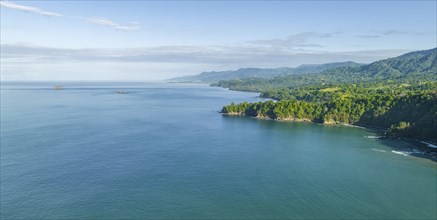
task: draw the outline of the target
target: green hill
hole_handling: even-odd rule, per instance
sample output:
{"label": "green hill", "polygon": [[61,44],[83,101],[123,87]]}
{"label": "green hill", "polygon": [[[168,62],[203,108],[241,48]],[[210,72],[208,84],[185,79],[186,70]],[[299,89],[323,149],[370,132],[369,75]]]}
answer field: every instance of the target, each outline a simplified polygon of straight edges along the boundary
{"label": "green hill", "polygon": [[410,137],[437,141],[437,63],[436,56],[437,48],[430,50],[418,51],[356,67],[344,67],[329,69],[317,74],[305,74],[277,77],[270,79],[259,79],[251,78],[239,80],[221,81],[214,85],[240,90],[260,91],[262,97],[277,99],[277,102],[271,101],[255,103],[249,103],[231,104],[223,107],[222,112],[227,114],[269,118],[279,120],[302,120],[330,124],[349,124],[386,129],[385,135],[392,137]]}
{"label": "green hill", "polygon": [[383,80],[388,80],[409,83],[437,80],[437,61],[436,56],[437,52],[437,48],[412,52],[393,58],[386,59],[374,62],[370,64],[351,67],[340,67],[328,69],[319,73],[298,74],[276,77],[269,79],[250,78],[234,80],[221,81],[212,85],[238,90],[259,91],[264,91],[267,89],[282,87],[287,88],[310,85],[344,83],[364,83],[375,82]]}
{"label": "green hill", "polygon": [[317,73],[328,69],[340,67],[357,67],[363,64],[354,63],[350,61],[348,62],[341,62],[322,64],[309,64],[301,65],[295,68],[288,67],[276,68],[243,68],[236,70],[225,71],[221,71],[203,72],[199,74],[191,76],[186,76],[169,79],[170,81],[179,82],[197,82],[212,83],[217,82],[221,80],[229,80],[247,78],[251,77],[264,78],[269,78],[277,76],[283,76],[295,74]]}
{"label": "green hill", "polygon": [[437,68],[436,54],[437,48],[428,50],[418,51],[411,52],[394,58],[391,58],[377,61],[367,65],[363,65],[358,67],[348,68],[336,68],[325,71],[325,74],[334,74],[346,72],[350,74],[355,74],[375,78],[386,79],[390,79],[407,76],[408,75],[421,74],[419,75],[428,74],[436,74]]}

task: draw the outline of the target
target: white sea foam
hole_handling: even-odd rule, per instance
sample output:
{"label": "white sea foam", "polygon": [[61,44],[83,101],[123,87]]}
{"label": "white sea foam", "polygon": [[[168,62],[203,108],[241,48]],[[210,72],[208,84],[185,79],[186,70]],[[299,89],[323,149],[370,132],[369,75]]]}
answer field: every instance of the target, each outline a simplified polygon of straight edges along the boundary
{"label": "white sea foam", "polygon": [[350,127],[358,128],[365,129],[365,127],[355,125],[347,124],[342,124],[343,126]]}
{"label": "white sea foam", "polygon": [[423,141],[421,141],[421,143],[426,144],[428,147],[433,148],[437,148],[437,146],[433,144]]}
{"label": "white sea foam", "polygon": [[393,150],[390,152],[397,154],[405,156],[408,156],[410,153],[411,155],[411,153],[403,151],[397,151]]}
{"label": "white sea foam", "polygon": [[412,149],[412,153],[415,154],[423,154],[425,153],[416,149]]}
{"label": "white sea foam", "polygon": [[383,137],[381,136],[363,136],[366,138],[373,139],[378,139]]}
{"label": "white sea foam", "polygon": [[372,148],[373,151],[380,152],[387,152],[384,150]]}

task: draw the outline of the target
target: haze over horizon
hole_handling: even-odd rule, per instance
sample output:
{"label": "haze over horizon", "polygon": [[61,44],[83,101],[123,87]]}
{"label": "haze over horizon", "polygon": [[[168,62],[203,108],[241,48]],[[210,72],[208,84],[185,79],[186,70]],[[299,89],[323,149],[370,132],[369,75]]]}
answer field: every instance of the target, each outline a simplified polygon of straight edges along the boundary
{"label": "haze over horizon", "polygon": [[238,2],[173,2],[112,1],[78,2],[50,1],[5,1],[1,0],[1,80],[115,80],[120,81],[143,80],[161,80],[179,76],[196,74],[205,71],[217,71],[251,67],[268,68],[349,61],[368,63],[377,60],[397,56],[410,51],[436,48],[436,1],[365,1],[358,2],[328,1],[252,2],[248,1]]}

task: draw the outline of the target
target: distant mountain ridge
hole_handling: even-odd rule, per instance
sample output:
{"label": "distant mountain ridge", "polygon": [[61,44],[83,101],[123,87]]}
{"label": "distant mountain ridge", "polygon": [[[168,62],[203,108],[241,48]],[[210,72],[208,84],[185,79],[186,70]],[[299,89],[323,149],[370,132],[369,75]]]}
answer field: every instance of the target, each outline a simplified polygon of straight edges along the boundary
{"label": "distant mountain ridge", "polygon": [[273,88],[288,88],[311,85],[322,84],[334,84],[380,82],[391,80],[395,80],[401,82],[424,82],[437,80],[437,48],[432,49],[410,52],[397,57],[380,60],[369,64],[352,67],[340,67],[328,69],[318,73],[296,74],[274,77],[269,79],[263,78],[249,78],[234,80],[223,80],[213,84],[213,86],[218,86],[235,90],[260,91]]}
{"label": "distant mountain ridge", "polygon": [[422,73],[420,74],[425,74],[432,73],[437,74],[437,61],[436,57],[437,53],[437,48],[432,49],[412,52],[400,56],[383,60],[377,61],[368,65],[360,67],[359,70],[365,72],[374,76],[384,76],[388,77],[390,76],[394,77],[404,75]]}
{"label": "distant mountain ridge", "polygon": [[388,79],[409,76],[407,75],[422,74],[420,75],[429,74],[437,74],[437,61],[436,56],[437,52],[437,48],[427,50],[415,51],[404,54],[397,57],[380,60],[366,65],[362,65],[357,67],[346,67],[334,68],[323,71],[322,74],[331,74],[342,73],[347,72],[351,74],[356,74],[368,77],[384,79]]}
{"label": "distant mountain ridge", "polygon": [[326,124],[344,124],[385,129],[379,134],[387,138],[393,137],[411,138],[437,141],[437,48],[426,50],[410,52],[397,57],[380,60],[369,64],[356,67],[342,67],[329,69],[319,73],[296,74],[271,78],[247,78],[239,80],[229,80],[221,81],[211,85],[242,91],[253,91],[260,92],[260,97],[275,99],[263,102],[231,104],[223,107],[221,112],[228,115],[240,115],[262,118],[268,118],[277,120],[308,121]]}
{"label": "distant mountain ridge", "polygon": [[183,82],[197,82],[212,83],[217,82],[221,80],[230,80],[246,78],[254,77],[259,78],[270,78],[278,76],[284,76],[294,74],[316,73],[324,71],[329,69],[341,67],[358,67],[364,64],[357,63],[350,61],[346,62],[340,62],[321,64],[304,64],[294,68],[290,67],[272,68],[241,68],[237,70],[203,72],[199,74],[190,76],[186,76],[178,77],[170,79],[170,81]]}

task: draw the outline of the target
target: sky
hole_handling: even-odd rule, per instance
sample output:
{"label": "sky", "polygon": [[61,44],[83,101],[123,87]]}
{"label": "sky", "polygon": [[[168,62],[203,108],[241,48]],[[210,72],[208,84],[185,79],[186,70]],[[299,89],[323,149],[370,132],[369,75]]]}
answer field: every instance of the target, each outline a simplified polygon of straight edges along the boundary
{"label": "sky", "polygon": [[1,80],[94,80],[117,81],[147,81],[162,80],[178,76],[197,74],[204,71],[230,70],[248,67],[270,68],[279,67],[295,67],[302,64],[316,64],[349,61],[368,63],[381,59],[397,56],[407,52],[435,48],[437,43],[437,1],[302,1],[101,1],[12,1],[0,0],[1,55],[0,60]]}

